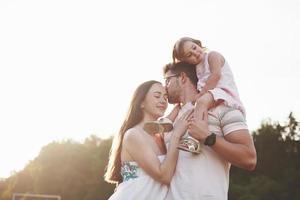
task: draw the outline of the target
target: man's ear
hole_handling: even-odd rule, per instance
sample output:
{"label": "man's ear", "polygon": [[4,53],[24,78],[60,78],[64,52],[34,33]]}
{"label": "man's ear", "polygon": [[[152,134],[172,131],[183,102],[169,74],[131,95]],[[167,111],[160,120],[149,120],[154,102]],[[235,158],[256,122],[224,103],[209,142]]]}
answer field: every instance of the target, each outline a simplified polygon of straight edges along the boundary
{"label": "man's ear", "polygon": [[185,72],[181,72],[180,74],[180,78],[183,84],[184,83],[187,81],[187,76]]}

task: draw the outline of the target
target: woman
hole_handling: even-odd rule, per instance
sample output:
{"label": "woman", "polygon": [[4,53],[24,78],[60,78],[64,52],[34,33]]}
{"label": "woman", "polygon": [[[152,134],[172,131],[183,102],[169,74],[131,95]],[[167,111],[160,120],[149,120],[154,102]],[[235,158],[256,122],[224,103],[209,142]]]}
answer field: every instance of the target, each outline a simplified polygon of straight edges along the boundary
{"label": "woman", "polygon": [[167,193],[169,184],[174,172],[178,156],[178,151],[177,147],[179,142],[180,137],[184,134],[187,128],[189,119],[187,114],[176,123],[171,137],[171,141],[167,153],[161,134],[148,134],[143,128],[145,123],[156,120],[164,115],[164,113],[167,108],[167,95],[165,90],[161,83],[156,81],[147,81],[140,85],[136,90],[133,96],[127,115],[117,136],[115,136],[110,155],[109,162],[105,176],[105,180],[111,183],[115,183],[118,185],[115,192],[110,198],[110,200],[129,199],[155,199],[157,200],[164,199]]}

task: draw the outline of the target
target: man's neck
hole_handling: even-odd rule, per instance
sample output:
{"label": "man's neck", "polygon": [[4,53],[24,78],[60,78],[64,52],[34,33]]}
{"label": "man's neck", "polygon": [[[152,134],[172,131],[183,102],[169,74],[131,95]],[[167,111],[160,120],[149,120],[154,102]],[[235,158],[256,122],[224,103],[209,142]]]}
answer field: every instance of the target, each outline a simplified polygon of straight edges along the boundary
{"label": "man's neck", "polygon": [[197,97],[198,92],[194,86],[192,85],[187,85],[183,88],[181,98],[181,103],[184,105],[189,102],[195,102]]}

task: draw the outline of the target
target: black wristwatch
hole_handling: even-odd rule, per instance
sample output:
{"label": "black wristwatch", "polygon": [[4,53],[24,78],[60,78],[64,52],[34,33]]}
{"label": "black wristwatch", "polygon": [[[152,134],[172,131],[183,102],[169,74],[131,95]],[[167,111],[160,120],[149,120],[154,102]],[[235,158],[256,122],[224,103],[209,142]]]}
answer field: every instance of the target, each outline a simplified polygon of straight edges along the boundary
{"label": "black wristwatch", "polygon": [[207,136],[204,142],[205,145],[209,146],[213,146],[215,144],[216,140],[216,134],[214,133],[212,133],[208,136]]}

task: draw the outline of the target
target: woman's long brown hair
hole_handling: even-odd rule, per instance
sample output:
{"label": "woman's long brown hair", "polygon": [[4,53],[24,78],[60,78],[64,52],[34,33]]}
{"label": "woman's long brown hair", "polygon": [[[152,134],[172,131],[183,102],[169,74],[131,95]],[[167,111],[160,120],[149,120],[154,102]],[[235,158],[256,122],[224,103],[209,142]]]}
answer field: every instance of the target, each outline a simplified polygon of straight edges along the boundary
{"label": "woman's long brown hair", "polygon": [[106,181],[110,183],[114,183],[118,184],[118,183],[122,182],[122,177],[120,173],[121,169],[121,159],[122,143],[125,132],[129,129],[140,123],[144,116],[143,111],[141,108],[141,105],[145,98],[145,97],[152,86],[153,84],[157,83],[161,84],[161,83],[157,81],[152,80],[143,83],[136,89],[132,98],[129,109],[128,110],[127,115],[121,127],[119,132],[114,138],[110,153],[109,161],[106,172],[104,176]]}

